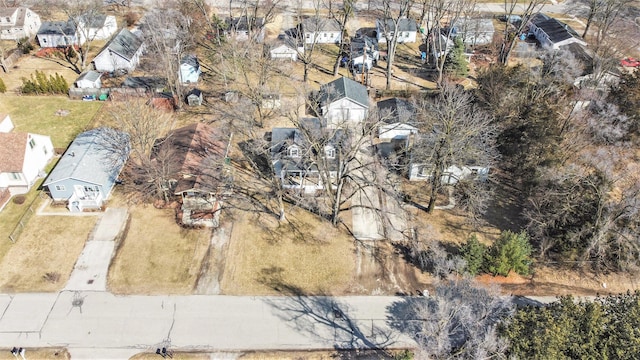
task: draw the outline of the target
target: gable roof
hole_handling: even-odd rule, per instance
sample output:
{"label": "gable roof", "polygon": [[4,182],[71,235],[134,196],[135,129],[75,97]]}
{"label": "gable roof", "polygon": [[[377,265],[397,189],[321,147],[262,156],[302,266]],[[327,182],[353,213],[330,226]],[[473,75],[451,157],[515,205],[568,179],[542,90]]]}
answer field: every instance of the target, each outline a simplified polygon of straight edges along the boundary
{"label": "gable roof", "polygon": [[80,75],[76,80],[76,82],[83,80],[86,80],[92,82],[96,82],[102,75],[103,74],[92,70],[88,70]]}
{"label": "gable roof", "polygon": [[107,15],[103,14],[84,14],[79,16],[78,20],[83,23],[86,27],[95,29],[99,29],[103,27],[105,24],[107,17]]}
{"label": "gable roof", "polygon": [[132,60],[135,55],[143,45],[143,41],[137,36],[131,33],[128,29],[124,28],[110,40],[100,52],[101,53],[107,50],[109,50],[119,55],[128,60]]}
{"label": "gable roof", "polygon": [[128,76],[121,85],[122,87],[133,88],[142,88],[147,90],[154,91],[161,90],[167,87],[168,82],[166,78],[161,77],[145,76]]}
{"label": "gable roof", "polygon": [[67,21],[46,21],[42,22],[40,27],[37,33],[39,35],[61,35],[72,36],[76,35],[77,28],[75,22],[69,20]]}
{"label": "gable roof", "polygon": [[28,137],[28,133],[14,132],[16,133],[0,133],[0,173],[7,172],[22,172],[25,156],[26,146]]}
{"label": "gable roof", "polygon": [[196,56],[194,55],[188,54],[190,55],[185,55],[181,60],[180,65],[188,65],[195,68],[199,68],[199,62]]}
{"label": "gable roof", "polygon": [[227,138],[219,129],[203,123],[196,123],[175,130],[166,138],[160,141],[173,149],[175,162],[181,164],[179,177],[175,190],[176,194],[189,190],[199,190],[215,192],[221,184],[220,168],[223,164],[227,146]]}
{"label": "gable roof", "polygon": [[238,17],[231,17],[225,18],[225,23],[227,31],[249,31],[251,25],[251,30],[254,30],[263,26],[264,24],[264,18],[256,17],[248,17],[246,15]]}
{"label": "gable roof", "polygon": [[304,32],[332,31],[341,31],[341,27],[337,20],[333,19],[320,18],[314,17],[305,18],[301,23],[302,28]]}
{"label": "gable roof", "polygon": [[567,39],[574,38],[582,40],[580,36],[568,25],[556,19],[541,13],[537,13],[531,18],[530,22],[542,30],[549,38],[552,43],[557,43],[563,41]]}
{"label": "gable roof", "polygon": [[413,122],[413,118],[415,114],[415,108],[413,104],[407,100],[396,97],[377,102],[377,106],[380,118],[383,122],[391,124],[392,123],[396,123],[409,124]]}
{"label": "gable roof", "polygon": [[129,146],[129,139],[128,134],[115,130],[104,128],[96,128],[79,134],[69,146],[42,186],[46,186],[59,181],[70,179],[101,185],[114,181],[128,158]]}
{"label": "gable roof", "polygon": [[344,77],[342,77],[327,84],[322,85],[320,91],[320,102],[325,103],[328,101],[333,102],[345,98],[349,99],[366,108],[369,108],[369,98],[367,88],[363,85],[355,81]]}
{"label": "gable roof", "polygon": [[[417,24],[415,20],[410,18],[403,18],[398,20],[398,31],[405,32],[417,31]],[[384,20],[380,19],[376,19],[376,26],[382,28],[387,29],[387,31],[393,32],[395,29],[395,23],[393,19],[388,18]]]}

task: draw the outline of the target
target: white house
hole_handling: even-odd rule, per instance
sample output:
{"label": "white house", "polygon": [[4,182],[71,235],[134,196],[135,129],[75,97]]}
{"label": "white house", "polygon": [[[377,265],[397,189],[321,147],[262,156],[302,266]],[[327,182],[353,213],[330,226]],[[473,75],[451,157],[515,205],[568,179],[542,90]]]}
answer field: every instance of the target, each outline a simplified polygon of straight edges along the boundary
{"label": "white house", "polygon": [[490,44],[493,40],[495,30],[492,19],[480,18],[462,18],[457,21],[455,25],[454,34],[456,36],[461,37],[465,45],[472,46]]}
{"label": "white house", "polygon": [[44,171],[45,167],[54,155],[53,145],[49,136],[35,134],[22,132],[2,132],[0,135],[0,189],[4,188],[8,188],[12,195],[26,193],[35,183],[38,178],[44,176]]}
{"label": "white house", "polygon": [[350,55],[351,65],[354,70],[359,73],[364,72],[361,70],[370,70],[379,59],[378,43],[373,39],[366,36],[359,37],[353,38],[350,45]]}
{"label": "white house", "polygon": [[322,85],[319,94],[319,104],[321,115],[325,117],[328,128],[335,128],[357,124],[367,117],[369,106],[369,98],[367,88],[361,84],[345,77],[342,77],[327,84]]}
{"label": "white house", "polygon": [[74,83],[77,88],[101,88],[101,78],[102,74],[96,71],[88,70],[80,75]]}
{"label": "white house", "polygon": [[193,83],[197,83],[199,79],[201,73],[201,69],[197,57],[193,55],[187,55],[181,59],[179,72],[179,76],[180,82],[184,84]]}
{"label": "white house", "polygon": [[143,50],[143,42],[140,38],[124,28],[108,42],[95,58],[92,62],[96,71],[103,72],[111,72],[123,70],[127,72],[133,71],[139,63],[141,54]]}
{"label": "white house", "polygon": [[7,133],[14,129],[14,125],[11,120],[10,116],[7,114],[0,114],[0,133]]}
{"label": "white house", "polygon": [[415,109],[412,103],[406,100],[399,98],[391,98],[377,102],[378,114],[380,121],[380,125],[378,131],[378,137],[380,141],[387,142],[401,140],[405,142],[407,148],[408,147],[410,138],[418,133],[418,129],[412,125],[414,122]]}
{"label": "white house", "polygon": [[[485,166],[476,166],[452,165],[445,170],[441,178],[443,184],[453,185],[466,178],[475,177],[481,180],[486,180],[489,174],[490,168]],[[432,168],[430,165],[411,163],[409,169],[409,181],[425,181],[431,179]]]}
{"label": "white house", "polygon": [[[403,18],[397,21],[397,28],[398,34],[397,39],[397,43],[411,43],[416,42],[417,32],[418,28],[415,19]],[[392,19],[376,19],[376,37],[379,43],[386,43],[388,37],[390,39],[393,37],[396,30],[396,22]]]}
{"label": "white house", "polygon": [[30,38],[34,37],[41,25],[41,21],[39,15],[25,7],[11,7],[7,8],[0,8],[0,40],[12,40],[16,41],[26,37]]}
{"label": "white house", "polygon": [[542,47],[553,48],[551,49],[558,50],[562,46],[568,45],[574,43],[586,46],[586,42],[568,25],[554,18],[552,18],[542,13],[536,13],[529,21],[529,32],[534,35]]}
{"label": "white house", "polygon": [[85,42],[79,38],[76,25],[74,21],[68,20],[70,21],[46,21],[41,24],[40,28],[37,32],[36,37],[40,46],[44,48],[52,48],[72,46],[80,46]]}
{"label": "white house", "polygon": [[273,59],[287,59],[293,61],[297,61],[298,57],[298,53],[303,51],[303,48],[298,48],[285,42],[284,42],[270,50],[270,57]]}
{"label": "white house", "polygon": [[265,30],[265,22],[264,18],[242,16],[238,17],[230,17],[225,19],[225,27],[226,35],[237,41],[242,41],[251,40],[257,42],[261,42],[264,40]]}
{"label": "white house", "polygon": [[85,42],[87,40],[105,40],[110,38],[118,29],[116,17],[112,15],[96,14],[86,14],[79,17],[77,21],[78,32],[81,42]]}
{"label": "white house", "polygon": [[311,17],[303,20],[299,27],[299,31],[302,35],[306,44],[317,44],[340,43],[342,37],[342,33],[340,25],[336,19],[328,19],[316,17]]}

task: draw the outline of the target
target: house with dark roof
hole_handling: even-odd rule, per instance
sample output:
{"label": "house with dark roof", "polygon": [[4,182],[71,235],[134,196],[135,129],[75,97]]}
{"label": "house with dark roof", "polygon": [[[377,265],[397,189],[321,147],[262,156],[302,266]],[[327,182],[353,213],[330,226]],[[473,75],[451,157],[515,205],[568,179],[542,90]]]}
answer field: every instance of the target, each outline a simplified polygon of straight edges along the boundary
{"label": "house with dark roof", "polygon": [[407,18],[403,18],[396,21],[393,19],[376,19],[376,37],[379,43],[386,43],[387,39],[391,39],[396,31],[398,32],[397,39],[397,43],[411,43],[416,42],[418,27],[416,21],[413,19]]}
{"label": "house with dark roof", "polygon": [[203,94],[201,90],[196,88],[192,88],[186,95],[185,98],[185,102],[190,106],[198,106],[202,105],[203,99]]}
{"label": "house with dark roof", "polygon": [[327,127],[331,128],[348,126],[359,123],[367,117],[369,106],[369,97],[367,89],[364,85],[345,77],[342,77],[327,84],[321,86],[318,99],[320,114],[327,120]]}
{"label": "house with dark roof", "polygon": [[134,70],[138,64],[143,50],[143,43],[142,39],[135,35],[125,28],[124,28],[110,40],[94,59],[92,62],[96,71],[103,72],[110,72],[121,71],[130,72]]}
{"label": "house with dark roof", "polygon": [[231,17],[225,18],[224,23],[225,35],[237,41],[243,41],[250,40],[258,42],[262,42],[264,40],[265,30],[265,22],[264,18],[242,16],[238,17]]}
{"label": "house with dark roof", "polygon": [[585,41],[568,25],[543,13],[536,13],[529,21],[529,33],[534,35],[542,47],[547,47],[556,50],[560,49],[560,47],[574,43],[577,43],[583,46],[587,45]]}
{"label": "house with dark roof", "polygon": [[92,70],[89,70],[84,72],[78,77],[74,83],[77,88],[101,88],[101,79],[102,73],[97,72]]}
{"label": "house with dark roof", "polygon": [[378,115],[380,119],[380,125],[378,129],[378,138],[382,141],[390,141],[399,140],[406,143],[408,148],[411,136],[417,134],[418,129],[415,125],[415,106],[408,100],[395,97],[377,102]]}
{"label": "house with dark roof", "polygon": [[350,55],[351,67],[358,73],[362,73],[364,69],[368,72],[379,59],[379,50],[377,41],[374,39],[363,35],[363,36],[353,37],[350,44]]}
{"label": "house with dark roof", "polygon": [[99,209],[109,197],[118,177],[128,158],[130,147],[128,134],[110,128],[97,128],[79,134],[69,146],[43,184],[54,201],[65,201],[71,212],[79,212],[89,209]]}
{"label": "house with dark roof", "polygon": [[[302,118],[299,128],[273,128],[271,134],[271,150],[272,164],[276,175],[285,189],[300,190],[306,193],[313,193],[324,188],[323,178],[336,179],[340,158],[340,146],[346,139],[346,132],[341,129],[328,129],[320,118]],[[321,158],[326,167],[321,170],[318,166],[318,162]],[[321,175],[321,171],[326,172]]]}
{"label": "house with dark roof", "polygon": [[85,40],[81,40],[78,35],[77,27],[74,21],[68,20],[70,21],[48,21],[42,22],[39,30],[37,31],[36,38],[40,46],[44,48],[53,48],[73,46],[79,46],[83,44]]}
{"label": "house with dark roof", "polygon": [[12,132],[13,124],[7,114],[1,122],[2,128],[0,132],[0,191],[7,190],[13,195],[25,193],[34,185],[37,179],[44,176],[44,168],[54,156],[54,150],[51,140],[49,136],[23,132]]}
{"label": "house with dark roof", "polygon": [[316,16],[304,19],[298,26],[298,33],[304,40],[304,44],[331,44],[340,43],[342,36],[342,31],[338,21],[334,19],[321,18]]}
{"label": "house with dark roof", "polygon": [[198,60],[195,55],[186,55],[181,59],[179,71],[178,75],[181,83],[185,84],[194,83],[198,82],[201,71],[200,65]]}
{"label": "house with dark roof", "polygon": [[33,38],[36,34],[41,25],[41,21],[39,15],[25,7],[10,7],[6,8],[0,8],[0,40],[12,40],[17,41],[23,38]]}
{"label": "house with dark roof", "polygon": [[194,226],[217,227],[224,197],[231,194],[232,174],[227,162],[228,137],[219,129],[203,123],[196,123],[174,130],[165,138],[158,141],[155,151],[156,155],[162,146],[171,150],[171,161],[177,165],[178,170],[170,182],[173,193],[177,196],[181,204],[179,218],[183,225]]}

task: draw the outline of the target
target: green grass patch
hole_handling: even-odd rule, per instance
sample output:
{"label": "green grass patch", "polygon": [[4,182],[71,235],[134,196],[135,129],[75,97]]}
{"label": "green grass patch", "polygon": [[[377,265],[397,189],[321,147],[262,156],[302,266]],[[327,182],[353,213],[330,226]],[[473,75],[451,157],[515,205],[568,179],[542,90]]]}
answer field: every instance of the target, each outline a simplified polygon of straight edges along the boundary
{"label": "green grass patch", "polygon": [[82,132],[102,106],[103,102],[89,102],[69,99],[65,96],[23,96],[1,95],[0,100],[0,112],[9,114],[15,126],[15,131],[30,132],[50,136],[55,148],[66,148],[76,135]]}

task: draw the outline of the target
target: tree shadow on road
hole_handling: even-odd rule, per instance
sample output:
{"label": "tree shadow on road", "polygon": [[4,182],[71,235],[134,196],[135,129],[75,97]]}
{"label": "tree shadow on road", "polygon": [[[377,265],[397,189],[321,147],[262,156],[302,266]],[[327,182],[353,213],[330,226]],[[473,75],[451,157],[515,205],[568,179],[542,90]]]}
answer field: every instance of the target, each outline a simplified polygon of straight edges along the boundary
{"label": "tree shadow on road", "polygon": [[276,270],[276,276],[272,277],[269,284],[288,297],[271,298],[264,301],[272,307],[274,313],[297,331],[332,346],[335,350],[366,351],[369,355],[373,352],[377,358],[393,357],[386,349],[396,343],[396,334],[386,326],[386,319],[355,319],[354,312],[347,304],[332,296],[304,296],[300,289],[279,281]]}

